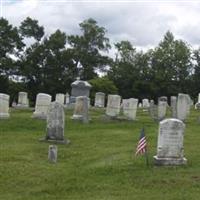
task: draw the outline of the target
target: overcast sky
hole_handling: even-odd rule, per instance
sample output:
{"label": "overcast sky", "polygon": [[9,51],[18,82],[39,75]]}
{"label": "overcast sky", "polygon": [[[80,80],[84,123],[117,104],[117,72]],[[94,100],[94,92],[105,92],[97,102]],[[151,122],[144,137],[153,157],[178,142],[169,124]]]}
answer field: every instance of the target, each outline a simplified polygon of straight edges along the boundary
{"label": "overcast sky", "polygon": [[107,30],[107,35],[110,39],[112,43],[124,40],[128,40],[135,46],[139,48],[146,49],[153,46],[156,46],[163,37],[167,30],[172,31],[176,38],[185,40],[194,47],[199,46],[200,36],[200,1],[184,1],[186,0],[172,1],[163,0],[157,1],[149,1],[151,0],[141,1],[132,0],[126,1],[119,1],[111,0],[95,1],[89,0],[81,1],[73,0],[69,1],[65,0],[1,0],[1,15],[9,20],[9,22],[17,26],[28,16],[38,20],[40,24],[44,26],[47,34],[53,33],[56,29],[60,29],[68,34],[79,34],[80,32],[78,24],[84,20],[91,17],[97,21],[99,25],[105,27]]}

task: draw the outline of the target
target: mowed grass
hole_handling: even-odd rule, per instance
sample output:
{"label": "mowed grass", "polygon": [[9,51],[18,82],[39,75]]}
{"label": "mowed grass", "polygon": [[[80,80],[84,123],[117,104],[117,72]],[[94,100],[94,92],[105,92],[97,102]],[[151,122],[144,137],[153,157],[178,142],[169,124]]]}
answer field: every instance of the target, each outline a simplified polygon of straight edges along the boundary
{"label": "mowed grass", "polygon": [[[185,150],[185,156],[188,160],[187,166],[171,167],[157,167],[153,165],[153,157],[156,153],[157,138],[158,130],[158,124],[152,121],[147,112],[140,110],[137,113],[137,121],[133,122],[129,121],[106,121],[103,116],[106,110],[96,109],[91,109],[90,114],[92,121],[88,124],[82,124],[71,120],[72,111],[66,109],[66,116],[65,137],[71,140],[71,145],[58,144],[58,160],[57,164],[50,164],[47,159],[49,143],[39,142],[39,139],[45,136],[46,122],[44,121],[31,118],[32,110],[16,110],[12,109],[10,119],[0,120],[0,199],[3,200],[101,200],[132,200],[136,199],[151,200],[200,200],[200,125],[197,120],[200,112],[193,110],[186,122],[186,128],[184,144]],[[150,167],[146,166],[144,156],[135,157],[134,155],[140,131],[144,125],[148,143],[149,157]]]}

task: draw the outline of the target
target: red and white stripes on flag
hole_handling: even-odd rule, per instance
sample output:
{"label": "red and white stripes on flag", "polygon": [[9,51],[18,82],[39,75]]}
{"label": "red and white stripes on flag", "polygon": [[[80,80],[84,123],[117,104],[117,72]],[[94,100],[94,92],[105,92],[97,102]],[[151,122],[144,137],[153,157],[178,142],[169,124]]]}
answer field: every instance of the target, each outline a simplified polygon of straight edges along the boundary
{"label": "red and white stripes on flag", "polygon": [[136,151],[135,155],[140,154],[144,154],[145,153],[147,149],[146,150],[147,146],[146,137],[145,138],[144,127],[141,131],[140,137],[138,143],[136,150]]}

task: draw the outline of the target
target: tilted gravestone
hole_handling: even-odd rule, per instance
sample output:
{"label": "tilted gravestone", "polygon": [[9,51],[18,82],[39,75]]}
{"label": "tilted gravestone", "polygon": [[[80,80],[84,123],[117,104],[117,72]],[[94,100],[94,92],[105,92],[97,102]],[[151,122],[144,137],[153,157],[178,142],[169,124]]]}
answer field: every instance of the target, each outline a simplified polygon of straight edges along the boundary
{"label": "tilted gravestone", "polygon": [[154,161],[156,165],[182,165],[186,164],[187,160],[185,159],[183,154],[184,154],[183,142],[184,138],[185,125],[181,120],[172,118],[170,119],[166,119],[160,122],[159,127],[158,139],[157,148],[157,154],[158,155],[154,156]]}
{"label": "tilted gravestone", "polygon": [[10,117],[9,110],[9,102],[10,96],[6,94],[0,93],[0,119],[5,119]]}
{"label": "tilted gravestone", "polygon": [[85,96],[80,96],[76,98],[76,104],[75,102],[74,112],[72,118],[72,119],[77,120],[79,120],[83,122],[84,123],[88,123],[89,121],[89,115],[88,111],[89,105],[89,98]]}
{"label": "tilted gravestone", "polygon": [[39,93],[36,98],[35,112],[34,112],[32,117],[35,118],[41,119],[45,119],[47,118],[47,114],[48,108],[51,102],[52,97],[50,95],[43,93]]}
{"label": "tilted gravestone", "polygon": [[138,99],[131,98],[129,99],[123,99],[123,104],[122,102],[123,109],[123,113],[126,118],[130,120],[135,120],[136,118],[137,107],[138,103]]}
{"label": "tilted gravestone", "polygon": [[18,97],[18,104],[15,106],[18,108],[28,108],[29,107],[29,103],[28,96],[27,92],[19,92]]}
{"label": "tilted gravestone", "polygon": [[49,106],[47,114],[47,125],[46,136],[43,140],[42,138],[41,141],[46,141],[58,143],[64,144],[68,144],[69,142],[70,141],[64,138],[65,120],[65,116],[64,109],[63,105],[57,102],[52,102]]}
{"label": "tilted gravestone", "polygon": [[98,91],[95,95],[95,102],[94,106],[97,107],[103,108],[105,104],[105,93],[99,92]]}
{"label": "tilted gravestone", "polygon": [[108,98],[106,110],[106,115],[110,117],[116,117],[118,116],[120,112],[120,108],[121,98],[119,95],[108,95]]}

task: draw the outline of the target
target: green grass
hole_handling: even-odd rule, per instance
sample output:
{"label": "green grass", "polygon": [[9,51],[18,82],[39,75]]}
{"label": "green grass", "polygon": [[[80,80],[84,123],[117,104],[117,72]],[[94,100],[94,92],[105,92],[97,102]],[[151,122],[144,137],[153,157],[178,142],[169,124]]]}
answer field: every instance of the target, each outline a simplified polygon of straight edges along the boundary
{"label": "green grass", "polygon": [[[199,115],[198,111],[192,111],[186,123],[186,130],[184,143],[185,151],[185,156],[188,160],[188,166],[172,167],[155,167],[153,164],[153,156],[156,152],[158,124],[152,121],[146,112],[138,111],[137,115],[138,120],[134,122],[126,121],[105,121],[102,117],[105,111],[100,109],[91,109],[90,113],[92,120],[89,124],[82,124],[71,120],[72,111],[66,110],[66,118],[65,137],[71,140],[71,145],[58,145],[58,164],[50,164],[47,159],[49,144],[37,141],[45,135],[46,121],[31,119],[32,111],[28,110],[11,110],[11,115],[10,119],[4,120],[0,120],[0,200],[98,200],[132,200],[136,199],[151,200],[199,200],[200,188],[200,135],[199,130],[200,124],[196,121]],[[135,157],[134,154],[140,131],[144,124],[148,142],[150,166],[146,167],[144,156]]]}

